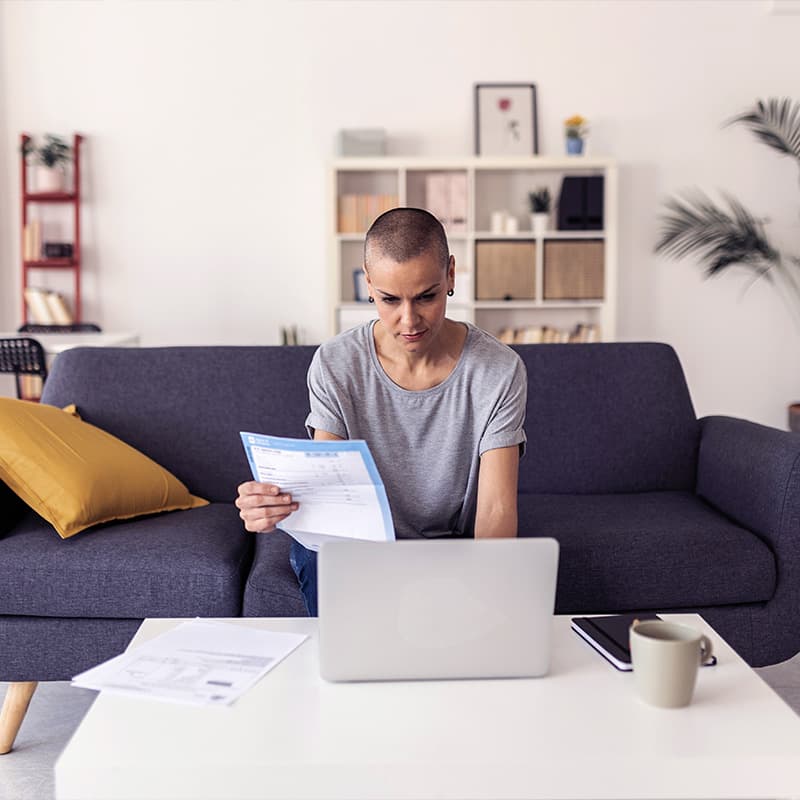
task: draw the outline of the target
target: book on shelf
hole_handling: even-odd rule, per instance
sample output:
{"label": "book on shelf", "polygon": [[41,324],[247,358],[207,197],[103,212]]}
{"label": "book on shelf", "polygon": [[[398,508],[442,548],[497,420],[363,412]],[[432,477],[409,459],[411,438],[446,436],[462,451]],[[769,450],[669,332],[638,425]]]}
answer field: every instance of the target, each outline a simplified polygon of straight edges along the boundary
{"label": "book on shelf", "polygon": [[27,316],[29,321],[36,324],[49,324],[65,325],[72,324],[74,320],[64,298],[60,293],[36,287],[25,287],[24,296],[28,312]]}
{"label": "book on shelf", "polygon": [[527,326],[519,328],[505,328],[500,331],[497,338],[505,344],[519,344],[588,343],[600,341],[600,330],[598,324],[586,324],[580,323],[571,329],[563,329],[545,325],[541,326]]}
{"label": "book on shelf", "polygon": [[62,325],[69,325],[75,322],[62,294],[52,291],[45,292],[45,299],[55,324]]}
{"label": "book on shelf", "polygon": [[448,233],[465,233],[467,220],[467,178],[466,173],[431,173],[425,176],[425,208],[438,218]]}
{"label": "book on shelf", "polygon": [[569,332],[549,326],[545,325],[541,326],[529,326],[517,329],[514,335],[514,343],[519,344],[562,343],[568,341]]}
{"label": "book on shelf", "polygon": [[33,261],[41,258],[42,246],[42,241],[41,224],[39,220],[32,220],[23,227],[23,261]]}
{"label": "book on shelf", "polygon": [[28,312],[28,320],[37,324],[54,324],[53,317],[46,299],[46,294],[45,290],[34,287],[26,287],[24,290],[24,296]]}
{"label": "book on shelf", "polygon": [[41,396],[43,388],[43,383],[42,378],[38,375],[22,374],[19,375],[21,399],[30,400],[39,400]]}
{"label": "book on shelf", "polygon": [[350,233],[355,232],[356,220],[356,196],[352,194],[343,194],[338,199],[338,220],[337,229],[339,233]]}
{"label": "book on shelf", "polygon": [[599,324],[578,324],[572,333],[570,341],[585,343],[592,343],[601,341],[600,328]]}
{"label": "book on shelf", "polygon": [[514,344],[515,336],[515,330],[512,328],[503,328],[497,335],[498,340],[503,343],[509,345]]}
{"label": "book on shelf", "polygon": [[379,215],[397,206],[398,200],[397,194],[357,194],[345,193],[338,196],[337,225],[338,233],[365,233]]}
{"label": "book on shelf", "polygon": [[467,177],[466,173],[455,173],[451,175],[450,188],[451,210],[450,224],[448,230],[451,233],[466,233],[467,229]]}

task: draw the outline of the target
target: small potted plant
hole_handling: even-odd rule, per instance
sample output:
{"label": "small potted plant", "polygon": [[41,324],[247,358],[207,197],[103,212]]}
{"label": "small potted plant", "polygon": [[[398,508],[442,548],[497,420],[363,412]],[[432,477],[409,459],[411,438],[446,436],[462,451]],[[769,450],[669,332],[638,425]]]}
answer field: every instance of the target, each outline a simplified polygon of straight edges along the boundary
{"label": "small potted plant", "polygon": [[70,147],[61,137],[50,134],[45,134],[44,143],[39,146],[35,145],[33,139],[26,139],[23,148],[23,157],[30,157],[36,169],[36,189],[40,192],[59,192],[64,190],[65,180],[65,167],[72,159],[72,152]]}
{"label": "small potted plant", "polygon": [[588,133],[588,120],[580,115],[574,115],[564,120],[565,129],[567,154],[574,155],[579,155],[583,153],[584,142],[585,138]]}
{"label": "small potted plant", "polygon": [[529,207],[531,214],[531,224],[532,230],[536,236],[542,236],[546,233],[551,207],[551,195],[548,187],[540,187],[528,194]]}

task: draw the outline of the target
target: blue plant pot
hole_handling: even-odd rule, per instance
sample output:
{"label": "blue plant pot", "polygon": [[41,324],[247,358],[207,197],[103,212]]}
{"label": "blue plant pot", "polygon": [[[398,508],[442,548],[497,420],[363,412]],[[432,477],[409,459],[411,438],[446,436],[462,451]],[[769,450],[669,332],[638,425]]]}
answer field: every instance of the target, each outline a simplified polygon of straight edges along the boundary
{"label": "blue plant pot", "polygon": [[572,137],[566,137],[566,146],[567,154],[572,155],[579,155],[583,153],[583,148],[584,142],[582,138]]}

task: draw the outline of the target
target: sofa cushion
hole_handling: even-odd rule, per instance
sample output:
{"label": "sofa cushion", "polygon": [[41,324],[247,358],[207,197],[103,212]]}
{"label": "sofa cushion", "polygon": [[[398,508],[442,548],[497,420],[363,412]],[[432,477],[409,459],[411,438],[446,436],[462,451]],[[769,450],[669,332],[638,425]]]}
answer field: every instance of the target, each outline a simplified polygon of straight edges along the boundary
{"label": "sofa cushion", "polygon": [[79,673],[120,654],[127,646],[141,624],[141,619],[60,618],[55,617],[0,616],[0,673],[5,681],[67,681]]}
{"label": "sofa cushion", "polygon": [[98,526],[66,541],[54,536],[52,528],[31,511],[0,542],[0,564],[5,565],[0,583],[0,615],[114,618],[217,616],[240,616],[244,583],[252,558],[253,536],[244,531],[236,508],[231,504],[212,504],[205,507]]}
{"label": "sofa cushion", "polygon": [[255,541],[255,549],[252,567],[247,580],[244,594],[242,615],[254,617],[273,616],[307,616],[307,610],[295,575],[289,563],[289,556],[292,538],[283,531],[277,530],[273,532],[254,535]]}
{"label": "sofa cushion", "polygon": [[754,534],[728,520],[690,492],[659,492],[621,495],[520,495],[519,500],[519,532],[521,536],[552,536],[561,545],[556,606],[556,613],[597,613],[630,610],[661,610],[769,601],[776,587],[776,562],[771,549]]}
{"label": "sofa cushion", "polygon": [[191,495],[181,482],[151,459],[110,434],[81,420],[72,407],[63,410],[47,405],[0,397],[0,478],[26,503],[51,524],[62,538],[67,538],[95,524],[157,512],[184,509],[205,505],[207,501]]}
{"label": "sofa cushion", "polygon": [[600,343],[596,344],[524,345],[514,346],[526,365],[529,385],[525,428],[528,441],[527,452],[520,465],[519,489],[521,493],[595,494],[673,490],[695,491],[699,428],[681,365],[672,347],[657,343]]}

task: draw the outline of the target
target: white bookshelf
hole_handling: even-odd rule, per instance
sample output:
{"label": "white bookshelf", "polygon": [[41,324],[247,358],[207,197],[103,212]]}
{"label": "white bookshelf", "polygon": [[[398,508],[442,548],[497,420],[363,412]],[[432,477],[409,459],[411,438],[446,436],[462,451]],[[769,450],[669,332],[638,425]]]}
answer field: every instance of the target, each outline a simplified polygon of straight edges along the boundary
{"label": "white bookshelf", "polygon": [[[448,302],[448,317],[469,321],[495,334],[504,328],[546,325],[568,330],[579,323],[598,325],[604,342],[616,339],[617,251],[617,167],[614,159],[582,156],[564,157],[533,156],[526,158],[473,157],[457,158],[384,157],[378,158],[343,158],[335,160],[330,168],[329,260],[331,285],[331,335],[376,316],[374,305],[356,301],[353,273],[363,265],[364,232],[339,233],[339,198],[346,194],[394,195],[398,206],[426,207],[425,176],[434,173],[461,173],[466,176],[467,196],[466,231],[447,232],[450,249],[456,260],[456,294]],[[544,291],[544,243],[550,241],[586,241],[602,241],[603,265],[603,296],[588,300],[547,300]],[[530,299],[476,300],[476,242],[535,242],[534,297]],[[557,230],[557,205],[562,179],[567,176],[604,176],[603,230]],[[542,235],[533,235],[527,201],[528,192],[547,185],[553,199],[549,229]],[[491,212],[502,208],[517,218],[519,229],[516,234],[500,234],[491,232]]]}

